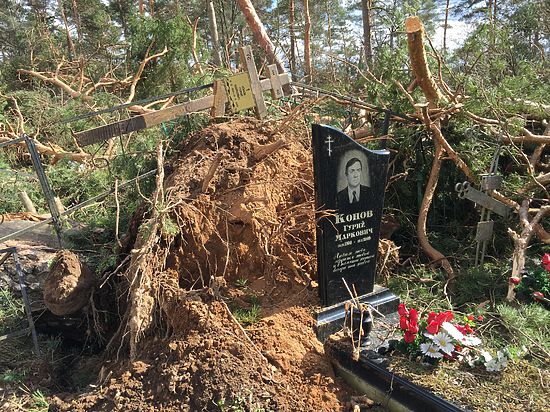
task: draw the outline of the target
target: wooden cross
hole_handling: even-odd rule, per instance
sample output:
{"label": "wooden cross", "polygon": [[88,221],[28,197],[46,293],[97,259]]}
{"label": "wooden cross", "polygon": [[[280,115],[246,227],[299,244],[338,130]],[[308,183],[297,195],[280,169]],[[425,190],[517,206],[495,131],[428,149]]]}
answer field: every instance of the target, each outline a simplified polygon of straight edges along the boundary
{"label": "wooden cross", "polygon": [[[206,96],[167,108],[144,114],[91,129],[75,133],[76,142],[81,146],[85,146],[104,141],[113,137],[148,128],[185,115],[194,112],[210,109],[210,113],[213,117],[224,116],[226,104],[231,97],[226,87],[226,79],[214,81],[214,94]],[[287,73],[279,74],[275,65],[268,66],[269,78],[260,81],[250,46],[240,48],[241,58],[245,67],[252,94],[252,100],[256,111],[256,115],[261,119],[267,115],[267,108],[261,92],[270,90],[274,99],[283,97],[282,86],[289,84],[290,79]],[[243,108],[237,105],[235,109]]]}

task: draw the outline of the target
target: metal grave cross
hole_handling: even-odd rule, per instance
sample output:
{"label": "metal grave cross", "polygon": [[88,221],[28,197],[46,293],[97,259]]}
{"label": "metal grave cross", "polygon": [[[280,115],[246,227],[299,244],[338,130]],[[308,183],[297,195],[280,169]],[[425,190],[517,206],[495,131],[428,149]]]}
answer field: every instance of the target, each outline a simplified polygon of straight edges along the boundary
{"label": "metal grave cross", "polygon": [[507,219],[511,213],[511,208],[502,202],[495,199],[488,194],[495,190],[500,189],[503,180],[502,176],[496,174],[500,149],[500,145],[496,150],[490,168],[490,173],[481,175],[481,191],[477,190],[470,186],[469,182],[457,183],[454,190],[458,193],[458,198],[465,198],[481,206],[480,220],[477,225],[476,232],[476,251],[475,266],[482,264],[484,260],[488,241],[493,237],[494,221],[490,219],[492,212]]}

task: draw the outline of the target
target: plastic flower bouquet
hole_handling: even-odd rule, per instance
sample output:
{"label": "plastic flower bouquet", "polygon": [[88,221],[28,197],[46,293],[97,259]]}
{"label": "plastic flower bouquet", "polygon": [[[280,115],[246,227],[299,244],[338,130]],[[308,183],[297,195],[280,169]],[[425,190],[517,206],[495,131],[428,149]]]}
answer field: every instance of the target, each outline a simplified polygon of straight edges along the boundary
{"label": "plastic flower bouquet", "polygon": [[541,264],[532,271],[524,271],[521,278],[515,277],[509,277],[509,283],[515,285],[515,292],[518,299],[528,302],[533,301],[543,304],[546,308],[550,309],[550,254],[545,253],[541,260]]}
{"label": "plastic flower bouquet", "polygon": [[[472,315],[464,316],[460,322],[455,319],[455,315],[450,311],[438,312],[430,312],[426,319],[420,319],[417,310],[413,308],[409,309],[403,304],[399,304],[398,313],[400,317],[399,327],[403,334],[403,338],[396,347],[416,359],[421,359],[430,363],[435,364],[441,360],[458,361],[466,362],[470,365],[483,364],[490,371],[499,371],[506,367],[509,356],[507,352],[498,352],[496,358],[480,348],[482,341],[475,334],[474,328],[476,318]],[[477,320],[482,321],[483,317],[478,315]]]}

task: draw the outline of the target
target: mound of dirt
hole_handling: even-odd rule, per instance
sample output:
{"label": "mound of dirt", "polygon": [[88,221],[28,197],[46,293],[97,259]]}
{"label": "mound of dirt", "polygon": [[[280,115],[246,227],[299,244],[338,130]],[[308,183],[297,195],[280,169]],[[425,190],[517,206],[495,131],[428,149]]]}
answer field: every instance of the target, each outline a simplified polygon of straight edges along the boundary
{"label": "mound of dirt", "polygon": [[154,211],[142,222],[133,245],[129,266],[124,275],[125,282],[117,287],[121,292],[124,313],[119,329],[108,346],[114,358],[129,353],[125,361],[107,362],[102,369],[96,389],[78,397],[59,399],[55,403],[58,410],[85,411],[136,410],[190,411],[209,410],[337,411],[349,409],[354,392],[335,376],[331,364],[314,332],[314,310],[318,305],[318,293],[312,281],[315,273],[314,239],[315,227],[312,162],[307,125],[297,132],[277,134],[264,123],[250,120],[213,125],[189,138],[168,168],[172,172],[153,196]]}
{"label": "mound of dirt", "polygon": [[[295,307],[263,319],[245,332],[232,318],[224,303],[207,294],[190,292],[181,297],[173,310],[180,329],[167,339],[147,339],[141,347],[138,360],[104,366],[100,376],[100,389],[78,398],[55,402],[58,410],[75,411],[119,411],[142,410],[183,411],[262,410],[285,411],[342,411],[352,395],[345,385],[334,376],[330,362],[324,355],[322,346],[313,333],[311,315],[305,307]],[[301,298],[311,302],[312,292],[304,290]]]}
{"label": "mound of dirt", "polygon": [[81,263],[77,255],[70,251],[66,250],[60,250],[55,256],[49,273],[44,283],[43,290],[44,302],[50,311],[56,315],[61,316],[72,314],[76,312],[88,304],[93,287],[96,282],[96,277],[85,264]]}

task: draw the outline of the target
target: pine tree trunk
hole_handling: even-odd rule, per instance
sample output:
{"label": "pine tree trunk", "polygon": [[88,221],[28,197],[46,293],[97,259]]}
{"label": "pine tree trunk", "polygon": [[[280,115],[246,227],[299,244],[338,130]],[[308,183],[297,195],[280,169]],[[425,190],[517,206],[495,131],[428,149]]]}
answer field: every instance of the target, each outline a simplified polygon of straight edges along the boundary
{"label": "pine tree trunk", "polygon": [[330,64],[331,78],[334,83],[336,81],[336,77],[334,64],[334,60],[332,57],[332,37],[331,22],[330,5],[328,0],[325,0],[325,6],[327,17],[327,42],[329,50],[330,57]]}
{"label": "pine tree trunk", "polygon": [[65,11],[64,5],[62,0],[58,0],[58,5],[61,17],[65,27],[67,42],[68,53],[68,57],[69,61],[71,61],[76,57],[76,53],[75,49],[74,44],[71,37]]}
{"label": "pine tree trunk", "polygon": [[304,51],[305,73],[305,83],[312,83],[312,73],[311,50],[310,33],[311,27],[311,23],[309,9],[309,0],[303,0],[305,26],[304,31]]}
{"label": "pine tree trunk", "polygon": [[250,0],[238,0],[239,7],[245,16],[247,22],[253,33],[255,40],[265,52],[270,60],[277,65],[279,72],[283,72],[286,71],[282,62],[275,53],[275,48],[268,35],[263,24],[259,18]]}
{"label": "pine tree trunk", "polygon": [[289,18],[290,52],[290,57],[289,61],[292,80],[295,81],[297,80],[296,75],[296,41],[294,24],[295,22],[295,5],[294,0],[289,0]]}
{"label": "pine tree trunk", "polygon": [[139,12],[140,16],[144,16],[145,9],[144,8],[144,4],[143,0],[139,0]]}
{"label": "pine tree trunk", "polygon": [[210,27],[212,46],[212,56],[214,65],[218,67],[222,67],[222,62],[220,50],[219,37],[215,11],[213,0],[208,0],[208,14]]}
{"label": "pine tree trunk", "polygon": [[372,6],[372,0],[362,0],[362,9],[363,31],[363,38],[365,58],[365,64],[368,69],[372,71],[373,61],[373,56],[371,40],[372,18],[371,14]]}
{"label": "pine tree trunk", "polygon": [[446,50],[447,52],[446,45],[446,41],[448,25],[448,21],[449,9],[450,0],[446,0],[445,16],[443,32],[443,54],[446,55]]}
{"label": "pine tree trunk", "polygon": [[81,22],[80,17],[77,6],[76,0],[72,0],[73,15],[76,25],[78,42],[80,53],[82,53],[82,39],[83,41]]}

